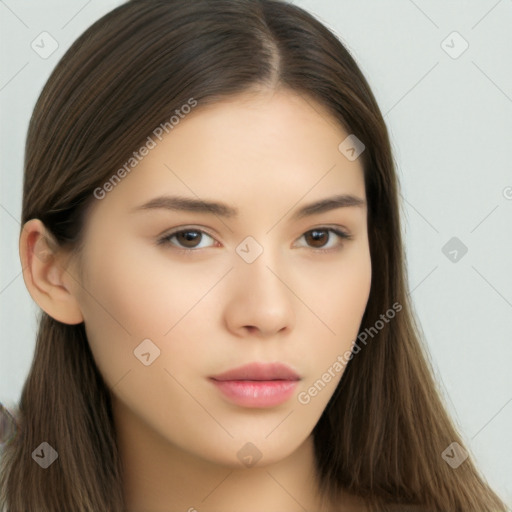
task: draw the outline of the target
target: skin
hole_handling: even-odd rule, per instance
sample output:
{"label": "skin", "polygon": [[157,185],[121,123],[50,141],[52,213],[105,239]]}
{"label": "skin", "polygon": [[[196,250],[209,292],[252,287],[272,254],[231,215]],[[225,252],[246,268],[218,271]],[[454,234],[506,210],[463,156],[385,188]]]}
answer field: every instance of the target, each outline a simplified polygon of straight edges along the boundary
{"label": "skin", "polygon": [[[74,324],[84,321],[90,346],[99,369],[112,392],[113,410],[124,469],[127,511],[237,511],[362,510],[360,502],[348,495],[335,507],[316,494],[312,432],[342,375],[342,369],[306,404],[299,403],[298,394],[307,391],[355,341],[368,299],[371,281],[371,264],[367,231],[367,207],[343,207],[292,221],[293,213],[302,206],[336,194],[350,194],[366,200],[361,159],[349,161],[337,148],[348,135],[321,105],[288,90],[249,92],[222,102],[193,109],[103,200],[96,199],[86,223],[85,249],[80,260],[45,245],[45,227],[35,218],[25,225],[19,241],[26,287],[40,307],[59,321]],[[206,378],[252,361],[287,363],[302,376],[294,395],[284,404],[267,408],[250,408],[234,405]],[[134,212],[129,211],[162,193],[224,202],[240,210],[237,217],[225,218],[211,214],[160,209]],[[188,254],[178,251],[187,241],[176,237],[165,246],[155,242],[174,228],[200,229],[208,233],[185,245],[195,251]],[[253,263],[247,263],[235,249],[249,235],[265,250]],[[146,367],[133,352],[148,337],[160,349],[160,355]],[[256,464],[248,468],[238,459],[237,452],[250,441],[262,456]],[[328,231],[316,242],[309,230],[337,226],[353,236],[345,241]]]}

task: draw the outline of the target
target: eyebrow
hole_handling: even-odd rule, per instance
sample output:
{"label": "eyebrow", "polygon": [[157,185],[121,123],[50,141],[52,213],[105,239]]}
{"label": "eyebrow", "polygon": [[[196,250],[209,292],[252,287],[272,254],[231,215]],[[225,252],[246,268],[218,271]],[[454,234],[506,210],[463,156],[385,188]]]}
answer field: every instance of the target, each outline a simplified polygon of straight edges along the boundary
{"label": "eyebrow", "polygon": [[[184,211],[196,213],[207,213],[226,218],[232,218],[238,216],[238,211],[236,208],[220,202],[191,198],[183,196],[173,196],[163,195],[154,198],[142,204],[131,209],[129,213],[152,210],[163,209],[174,211]],[[365,199],[349,194],[341,194],[326,198],[307,204],[294,213],[291,220],[298,220],[305,217],[326,212],[335,209],[349,207],[364,207],[366,203]]]}

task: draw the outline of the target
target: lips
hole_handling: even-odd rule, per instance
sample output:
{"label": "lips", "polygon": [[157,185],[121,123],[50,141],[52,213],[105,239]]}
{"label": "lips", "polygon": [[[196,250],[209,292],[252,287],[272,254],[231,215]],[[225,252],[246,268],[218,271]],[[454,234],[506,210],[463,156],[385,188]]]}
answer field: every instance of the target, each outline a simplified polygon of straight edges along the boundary
{"label": "lips", "polygon": [[217,381],[270,381],[275,380],[298,381],[301,377],[290,367],[283,363],[252,363],[232,369],[220,374],[209,377]]}
{"label": "lips", "polygon": [[241,407],[252,408],[268,408],[277,406],[288,401],[296,389],[301,378],[291,367],[282,363],[252,363],[247,365],[232,369],[209,378],[211,383],[216,387],[229,402]]}

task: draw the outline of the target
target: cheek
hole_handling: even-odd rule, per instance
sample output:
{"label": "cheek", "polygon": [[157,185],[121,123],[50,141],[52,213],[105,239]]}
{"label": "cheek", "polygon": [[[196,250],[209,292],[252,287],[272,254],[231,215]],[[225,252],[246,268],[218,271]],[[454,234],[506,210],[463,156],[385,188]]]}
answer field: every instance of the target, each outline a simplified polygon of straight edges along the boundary
{"label": "cheek", "polygon": [[[144,340],[150,339],[160,351],[159,358],[155,360],[155,366],[171,366],[168,360],[172,346],[172,360],[186,361],[190,358],[195,346],[201,343],[201,338],[196,331],[200,328],[204,309],[210,302],[207,298],[208,292],[225,272],[225,268],[203,268],[180,264],[168,257],[163,249],[149,248],[123,247],[121,243],[116,243],[106,252],[110,257],[106,260],[90,258],[86,293],[81,293],[81,301],[89,343],[98,367],[109,384],[114,383],[130,369],[138,370],[141,365],[134,352]],[[177,344],[173,341],[178,338],[187,342]],[[155,257],[155,251],[163,251]]]}
{"label": "cheek", "polygon": [[355,339],[368,301],[371,284],[371,262],[369,254],[363,255],[349,266],[342,268],[339,273],[335,273],[332,277],[333,283],[331,287],[331,297],[337,297],[337,311],[331,311],[334,316],[337,330],[344,333],[347,332]]}
{"label": "cheek", "polygon": [[[304,301],[311,307],[312,313],[305,312],[302,329],[310,334],[306,343],[302,347],[301,359],[310,362],[310,371],[308,383],[320,378],[330,368],[335,377],[329,379],[329,389],[333,392],[336,384],[341,378],[345,365],[348,361],[347,354],[357,337],[369,296],[371,284],[371,258],[368,250],[359,250],[335,265],[326,265],[311,279],[311,272],[303,289]],[[320,284],[311,287],[312,282]],[[311,338],[315,341],[311,345]],[[340,367],[340,360],[344,368]]]}
{"label": "cheek", "polygon": [[147,246],[125,243],[125,247],[121,242],[112,246],[110,251],[105,251],[109,256],[105,262],[95,258],[89,260],[88,285],[91,297],[84,296],[91,311],[89,315],[92,322],[100,321],[114,324],[135,337],[164,334],[196,303],[208,288],[212,275],[208,281],[200,273],[185,269],[182,264],[177,263],[166,256],[164,249]]}
{"label": "cheek", "polygon": [[[309,297],[309,303],[313,312],[318,316],[317,323],[321,318],[326,337],[339,339],[349,337],[355,338],[368,301],[371,284],[371,260],[368,248],[364,246],[347,254],[347,258],[341,258],[336,262],[319,266],[317,271],[305,270],[304,297]],[[310,320],[314,321],[314,315],[310,315]]]}

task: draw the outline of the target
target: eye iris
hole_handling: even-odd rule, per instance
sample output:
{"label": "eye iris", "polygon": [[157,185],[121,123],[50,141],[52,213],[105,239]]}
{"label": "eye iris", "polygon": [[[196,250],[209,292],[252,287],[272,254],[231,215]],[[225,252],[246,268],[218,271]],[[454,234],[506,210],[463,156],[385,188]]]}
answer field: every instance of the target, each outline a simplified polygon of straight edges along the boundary
{"label": "eye iris", "polygon": [[187,230],[189,231],[181,231],[175,235],[179,243],[187,247],[196,247],[197,243],[199,243],[201,239],[201,232],[195,231]]}
{"label": "eye iris", "polygon": [[[309,235],[315,243],[311,244],[315,247],[322,247],[326,243],[328,238],[328,234],[326,230],[313,230],[306,234],[306,239]],[[317,242],[321,242],[318,245]]]}

